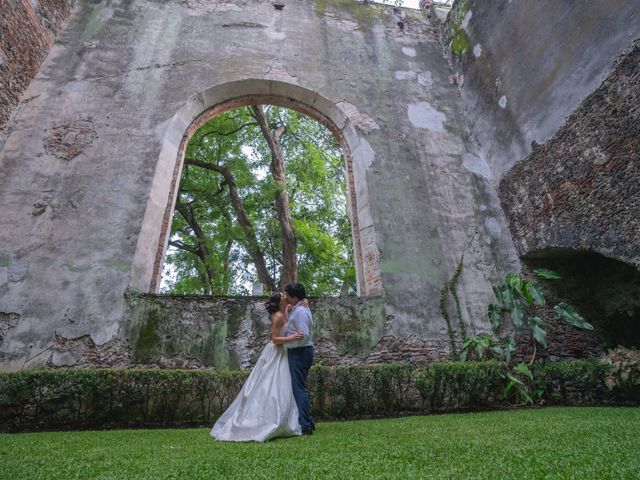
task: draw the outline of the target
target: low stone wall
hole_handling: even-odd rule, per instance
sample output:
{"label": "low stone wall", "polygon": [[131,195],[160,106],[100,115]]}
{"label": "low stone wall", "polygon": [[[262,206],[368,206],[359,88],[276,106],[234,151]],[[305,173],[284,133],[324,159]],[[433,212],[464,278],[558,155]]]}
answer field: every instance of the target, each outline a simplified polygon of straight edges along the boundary
{"label": "low stone wall", "polygon": [[[223,297],[158,295],[129,293],[127,297],[126,326],[120,337],[101,345],[95,344],[88,335],[76,338],[68,338],[58,334],[45,366],[53,368],[121,368],[136,367],[143,368],[245,370],[252,368],[270,337],[270,321],[263,305],[265,297]],[[452,356],[451,340],[446,334],[436,338],[402,337],[394,334],[391,326],[392,316],[387,314],[383,297],[310,298],[310,306],[314,317],[313,332],[315,347],[315,363],[328,366],[404,363],[420,366],[458,359]],[[594,357],[603,353],[600,341],[603,333],[576,329],[558,320],[551,308],[541,308],[535,313],[544,319],[548,334],[548,349],[538,349],[537,356],[551,361]],[[517,352],[523,358],[530,358],[529,341],[522,341]],[[454,324],[453,339],[459,352],[462,341],[462,335]],[[552,291],[546,290],[550,303],[561,301]]]}
{"label": "low stone wall", "polygon": [[[126,333],[131,365],[171,368],[193,368],[214,367],[218,369],[246,369],[253,366],[270,335],[270,319],[263,305],[264,297],[209,297],[130,294],[128,298]],[[400,339],[386,333],[385,303],[381,297],[310,298],[310,306],[314,317],[313,332],[317,364],[338,365],[402,361],[421,364],[448,359],[449,345],[443,340],[430,341],[416,338]]]}

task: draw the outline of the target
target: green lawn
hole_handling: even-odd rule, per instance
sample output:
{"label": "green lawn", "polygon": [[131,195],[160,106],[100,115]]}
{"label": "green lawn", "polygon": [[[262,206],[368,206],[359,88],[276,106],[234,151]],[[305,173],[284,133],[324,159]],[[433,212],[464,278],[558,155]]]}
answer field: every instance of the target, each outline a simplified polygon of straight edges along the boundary
{"label": "green lawn", "polygon": [[271,441],[265,444],[245,444],[214,442],[209,436],[209,429],[139,430],[96,431],[0,435],[0,479],[152,479],[285,478],[289,479],[316,478],[408,478],[543,479],[547,478],[598,479],[640,479],[640,408],[550,408],[543,409],[411,417],[397,419],[320,423],[314,436]]}

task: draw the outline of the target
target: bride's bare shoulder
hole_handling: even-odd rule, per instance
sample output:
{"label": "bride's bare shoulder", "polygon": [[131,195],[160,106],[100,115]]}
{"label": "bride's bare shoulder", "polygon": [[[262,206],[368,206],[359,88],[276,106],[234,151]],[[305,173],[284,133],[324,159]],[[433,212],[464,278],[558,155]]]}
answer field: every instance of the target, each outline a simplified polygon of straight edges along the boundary
{"label": "bride's bare shoulder", "polygon": [[283,313],[279,311],[273,313],[271,317],[272,323],[278,324],[278,325],[283,323],[285,318]]}

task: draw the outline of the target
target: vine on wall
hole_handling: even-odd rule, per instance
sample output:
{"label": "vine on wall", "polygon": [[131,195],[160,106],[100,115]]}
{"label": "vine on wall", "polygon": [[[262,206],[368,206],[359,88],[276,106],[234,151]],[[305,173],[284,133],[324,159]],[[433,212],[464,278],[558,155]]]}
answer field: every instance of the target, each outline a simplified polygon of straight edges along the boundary
{"label": "vine on wall", "polygon": [[[458,346],[456,335],[457,332],[460,337],[460,342],[463,343],[468,338],[465,324],[463,320],[460,303],[457,291],[457,285],[463,270],[464,253],[462,255],[451,279],[444,284],[440,292],[440,300],[439,304],[440,312],[446,323],[451,349],[452,358],[458,359]],[[448,294],[451,294],[454,302],[458,331],[454,330],[447,308],[447,304]]]}

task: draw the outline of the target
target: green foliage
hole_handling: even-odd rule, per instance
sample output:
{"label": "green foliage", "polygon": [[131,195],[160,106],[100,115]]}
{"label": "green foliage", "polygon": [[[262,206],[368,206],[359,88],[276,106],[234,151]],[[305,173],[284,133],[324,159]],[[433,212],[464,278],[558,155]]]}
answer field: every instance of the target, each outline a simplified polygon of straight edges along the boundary
{"label": "green foliage", "polygon": [[387,364],[385,365],[359,366],[350,366],[330,368],[322,366],[316,366],[311,369],[309,377],[309,387],[314,415],[321,417],[326,416],[333,418],[351,418],[365,416],[382,416],[397,415],[402,412],[416,411],[415,404],[415,391],[414,384],[415,370],[412,366],[405,364]]}
{"label": "green foliage", "polygon": [[[346,187],[342,151],[332,133],[319,123],[296,111],[273,106],[264,109],[268,122],[272,127],[287,126],[280,140],[285,158],[286,181],[297,244],[298,280],[305,284],[310,295],[336,295],[342,292],[355,292],[355,270],[352,249],[351,227],[346,210]],[[178,201],[190,209],[206,238],[198,238],[185,218],[176,211],[170,232],[171,244],[165,263],[165,283],[164,292],[182,294],[210,293],[220,295],[249,295],[251,283],[257,280],[255,268],[242,231],[229,198],[229,189],[223,176],[217,172],[186,164],[183,169]],[[274,200],[277,189],[269,170],[271,159],[270,150],[250,109],[243,107],[223,113],[206,123],[194,134],[187,147],[184,157],[224,167],[233,174],[241,198],[272,277],[277,283],[282,269],[282,242]],[[204,261],[192,252],[203,243],[209,253]],[[207,272],[213,272],[214,280],[208,285]]]}
{"label": "green foliage", "polygon": [[[488,316],[495,334],[500,333],[507,319],[513,330],[512,339],[514,334],[525,334],[534,343],[546,348],[547,344],[545,331],[542,319],[533,313],[534,307],[546,305],[546,301],[540,286],[536,280],[523,278],[519,275],[508,272],[503,283],[493,288],[497,303],[488,305]],[[594,328],[578,314],[573,307],[565,303],[560,303],[554,307],[554,311],[560,319],[575,327],[592,330]],[[560,276],[551,270],[539,269],[534,272],[544,278],[560,278]],[[531,361],[535,359],[535,354]]]}
{"label": "green foliage", "polygon": [[620,346],[608,352],[602,359],[603,363],[609,367],[607,374],[604,381],[609,389],[633,389],[640,386],[640,351]]}
{"label": "green foliage", "polygon": [[93,427],[109,425],[165,425],[202,424],[218,417],[235,398],[248,372],[220,372],[185,370],[134,369],[73,369],[68,370],[42,370],[0,374],[0,424],[3,429],[26,429],[78,427]]}
{"label": "green foliage", "polygon": [[[314,415],[319,418],[360,418],[501,407],[509,403],[544,402],[548,404],[587,405],[603,403],[608,391],[603,385],[610,366],[594,360],[586,361],[556,362],[548,365],[518,365],[506,374],[502,364],[495,361],[435,363],[419,369],[407,364],[357,365],[331,368],[321,365],[312,366],[308,383]],[[0,431],[18,431],[43,429],[154,425],[158,426],[211,425],[234,399],[249,372],[198,370],[128,369],[71,369],[0,373]]]}
{"label": "green foliage", "polygon": [[448,294],[451,294],[454,301],[458,328],[458,332],[461,337],[462,342],[466,342],[467,334],[462,314],[459,298],[457,292],[457,285],[463,270],[464,253],[458,263],[455,271],[450,281],[445,282],[440,292],[439,306],[440,312],[447,325],[447,330],[450,343],[451,353],[454,358],[458,356],[458,350],[457,346],[456,333],[452,325],[447,308],[447,302]]}
{"label": "green foliage", "polygon": [[530,387],[534,399],[542,404],[571,405],[590,405],[609,402],[606,391],[602,387],[609,370],[607,365],[595,359],[578,360],[554,362],[546,364],[535,364],[531,366],[533,377]]}
{"label": "green foliage", "polygon": [[419,371],[416,378],[416,386],[422,399],[425,410],[434,412],[445,411],[463,410],[471,408],[481,408],[500,403],[499,393],[503,384],[500,374],[500,365],[494,361],[489,362],[449,362],[432,364]]}
{"label": "green foliage", "polygon": [[551,280],[560,279],[562,278],[558,273],[548,269],[544,268],[539,268],[541,269],[535,269],[534,272],[539,278],[541,278],[545,280]]}
{"label": "green foliage", "polygon": [[554,310],[558,316],[564,320],[569,324],[574,326],[578,328],[584,329],[593,330],[593,326],[587,322],[577,313],[573,307],[563,302],[562,302],[554,307]]}
{"label": "green foliage", "polygon": [[452,51],[455,56],[461,56],[465,54],[469,51],[470,47],[469,39],[467,33],[460,27],[454,34],[452,40]]}
{"label": "green foliage", "polygon": [[[495,334],[499,334],[505,329],[511,333],[501,338],[485,336],[470,337],[463,344],[460,359],[464,362],[470,355],[481,361],[486,358],[497,358],[502,366],[501,375],[506,382],[503,392],[505,398],[511,398],[514,403],[526,402],[533,404],[539,396],[539,390],[533,390],[534,376],[526,362],[512,365],[511,356],[516,347],[515,334],[525,334],[534,345],[534,352],[529,364],[533,364],[535,357],[535,344],[547,347],[546,332],[541,318],[533,314],[534,308],[545,305],[546,302],[542,290],[536,280],[526,279],[514,273],[508,273],[501,285],[492,287],[497,303],[488,305],[488,317]],[[559,318],[578,328],[589,329],[594,328],[587,322],[568,304],[560,303],[553,308]],[[551,270],[539,269],[534,272],[543,279],[559,279],[559,275]]]}
{"label": "green foliage", "polygon": [[502,357],[503,352],[497,339],[488,335],[480,335],[467,338],[463,343],[460,356],[460,360],[464,362],[471,359],[480,361],[491,358],[498,358]]}

